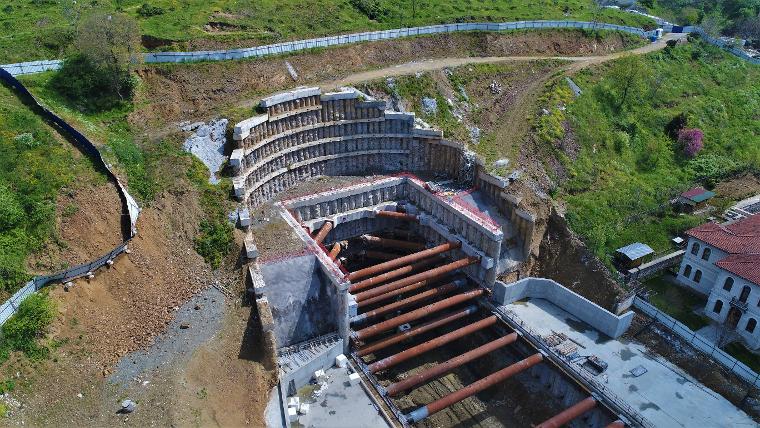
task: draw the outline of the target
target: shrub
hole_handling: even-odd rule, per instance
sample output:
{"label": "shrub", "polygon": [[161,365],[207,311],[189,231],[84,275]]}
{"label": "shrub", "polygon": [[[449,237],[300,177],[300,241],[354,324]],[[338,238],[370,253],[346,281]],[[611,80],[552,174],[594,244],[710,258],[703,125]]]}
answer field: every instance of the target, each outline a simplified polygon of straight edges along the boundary
{"label": "shrub", "polygon": [[384,14],[385,16],[386,10],[382,6],[379,0],[350,0],[351,5],[372,20],[379,20]]}
{"label": "shrub", "polygon": [[[132,97],[136,84],[128,70],[122,70],[106,67],[96,67],[89,58],[82,55],[78,55],[65,60],[64,65],[51,80],[51,87],[77,106],[81,111],[93,112],[109,110],[117,107]],[[119,80],[115,85],[114,80]]]}
{"label": "shrub", "polygon": [[682,146],[685,155],[690,158],[694,158],[703,148],[703,132],[697,128],[692,128],[690,129],[681,129],[678,133],[678,141]]}
{"label": "shrub", "polygon": [[223,257],[230,251],[233,241],[232,230],[232,226],[225,222],[216,220],[203,220],[200,224],[200,231],[194,240],[196,250],[214,269],[218,268],[221,263]]}
{"label": "shrub", "polygon": [[158,6],[153,6],[147,3],[143,3],[137,10],[138,15],[145,18],[160,15],[166,12],[162,7]]}
{"label": "shrub", "polygon": [[46,294],[38,293],[31,295],[20,304],[17,313],[10,318],[2,327],[2,344],[0,344],[0,359],[10,351],[20,351],[32,358],[41,358],[46,356],[49,351],[45,346],[38,343],[39,339],[43,338],[48,328],[55,316],[55,304]]}

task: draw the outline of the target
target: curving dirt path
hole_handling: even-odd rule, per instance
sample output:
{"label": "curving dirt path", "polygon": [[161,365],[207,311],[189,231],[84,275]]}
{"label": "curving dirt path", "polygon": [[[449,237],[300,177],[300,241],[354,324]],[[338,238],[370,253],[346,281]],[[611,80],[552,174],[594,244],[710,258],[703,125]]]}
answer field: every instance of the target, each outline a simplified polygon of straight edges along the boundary
{"label": "curving dirt path", "polygon": [[573,73],[587,67],[619,58],[628,55],[641,55],[662,49],[666,46],[667,41],[685,38],[686,34],[669,33],[657,41],[642,47],[630,50],[617,52],[609,55],[593,56],[521,56],[487,57],[453,57],[430,60],[415,61],[383,68],[353,74],[339,79],[326,81],[314,84],[314,86],[327,87],[338,87],[351,85],[382,78],[400,76],[461,66],[471,64],[513,62],[542,60],[551,59],[569,61],[573,62],[563,68],[566,72]]}

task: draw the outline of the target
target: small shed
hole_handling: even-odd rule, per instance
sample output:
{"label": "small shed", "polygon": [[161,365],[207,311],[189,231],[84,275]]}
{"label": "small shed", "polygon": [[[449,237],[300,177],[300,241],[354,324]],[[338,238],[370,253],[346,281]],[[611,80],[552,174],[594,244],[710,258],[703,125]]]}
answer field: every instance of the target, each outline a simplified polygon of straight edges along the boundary
{"label": "small shed", "polygon": [[692,212],[703,208],[707,205],[707,201],[714,197],[716,194],[701,187],[694,187],[681,194],[677,200],[677,202],[683,212]]}
{"label": "small shed", "polygon": [[634,243],[620,248],[615,251],[615,257],[621,266],[626,269],[631,269],[639,266],[649,257],[654,254],[654,250],[646,244],[640,243]]}

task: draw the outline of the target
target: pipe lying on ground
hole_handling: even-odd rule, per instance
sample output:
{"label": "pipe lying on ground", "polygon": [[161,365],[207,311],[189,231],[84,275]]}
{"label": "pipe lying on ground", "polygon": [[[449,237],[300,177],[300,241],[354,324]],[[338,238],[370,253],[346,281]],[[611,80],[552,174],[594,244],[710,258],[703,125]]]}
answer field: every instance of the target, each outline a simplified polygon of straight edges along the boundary
{"label": "pipe lying on ground", "polygon": [[418,218],[417,216],[400,212],[388,211],[379,211],[374,214],[378,217],[388,218],[405,221],[418,222]]}
{"label": "pipe lying on ground", "polygon": [[314,238],[314,240],[318,243],[322,243],[332,229],[334,224],[330,221],[325,221],[325,222],[320,229]]}
{"label": "pipe lying on ground", "polygon": [[477,306],[472,305],[462,309],[448,314],[412,328],[412,329],[399,333],[376,342],[371,343],[362,347],[357,351],[357,355],[361,357],[386,348],[390,346],[434,329],[477,312]]}
{"label": "pipe lying on ground", "polygon": [[461,293],[399,316],[367,327],[353,333],[355,339],[363,340],[377,335],[407,323],[463,302],[471,300],[482,295],[485,291],[482,289],[477,289]]}
{"label": "pipe lying on ground", "polygon": [[410,306],[425,300],[444,295],[460,287],[463,282],[451,282],[411,296],[406,298],[356,316],[350,319],[351,323],[356,323]]}
{"label": "pipe lying on ground", "polygon": [[456,242],[447,242],[447,243],[428,249],[427,249],[392,260],[352,272],[348,275],[347,279],[352,282],[358,279],[364,278],[372,276],[428,258],[460,247],[462,243]]}
{"label": "pipe lying on ground", "polygon": [[463,365],[516,341],[518,337],[517,333],[512,333],[460,355],[443,363],[404,379],[391,385],[386,389],[386,393],[391,396],[395,396],[403,392],[442,376]]}
{"label": "pipe lying on ground", "polygon": [[361,292],[355,295],[356,301],[360,302],[369,298],[378,296],[385,293],[396,290],[421,281],[432,281],[457,270],[479,262],[478,257],[465,257],[454,262],[412,275],[408,277]]}
{"label": "pipe lying on ground", "polygon": [[491,316],[425,342],[407,349],[403,351],[377,361],[369,365],[368,369],[373,373],[389,368],[429,351],[440,347],[453,341],[471,334],[475,332],[496,324],[498,318],[495,316]]}
{"label": "pipe lying on ground", "polygon": [[430,416],[450,406],[476,394],[525,370],[539,363],[543,360],[543,355],[538,353],[498,371],[437,400],[425,406],[418,408],[405,416],[407,422],[417,422]]}
{"label": "pipe lying on ground", "polygon": [[342,247],[340,242],[336,242],[330,251],[329,256],[330,260],[335,261],[339,254],[342,248]]}
{"label": "pipe lying on ground", "polygon": [[592,397],[588,397],[538,425],[536,428],[558,428],[564,425],[595,407],[598,401]]}
{"label": "pipe lying on ground", "polygon": [[381,247],[398,249],[419,250],[425,249],[426,245],[423,243],[406,241],[386,238],[378,237],[370,235],[363,235],[359,238],[364,241],[368,244],[376,245]]}
{"label": "pipe lying on ground", "polygon": [[416,263],[407,265],[361,281],[354,284],[349,287],[349,293],[353,294],[364,289],[369,288],[374,285],[380,284],[389,280],[415,272],[416,272],[440,262],[441,260],[436,257],[432,257]]}

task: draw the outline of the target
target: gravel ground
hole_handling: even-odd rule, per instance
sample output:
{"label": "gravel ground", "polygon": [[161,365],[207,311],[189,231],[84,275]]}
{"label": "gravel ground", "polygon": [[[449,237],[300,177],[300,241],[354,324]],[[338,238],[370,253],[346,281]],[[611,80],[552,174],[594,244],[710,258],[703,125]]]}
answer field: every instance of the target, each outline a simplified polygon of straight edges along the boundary
{"label": "gravel ground", "polygon": [[187,360],[198,347],[212,338],[220,329],[224,313],[225,301],[224,295],[217,289],[213,287],[209,287],[178,308],[176,316],[165,333],[157,337],[153,345],[146,350],[141,350],[127,354],[117,363],[113,373],[108,379],[111,383],[126,387],[133,380],[140,380],[151,372],[165,366],[181,361]]}

